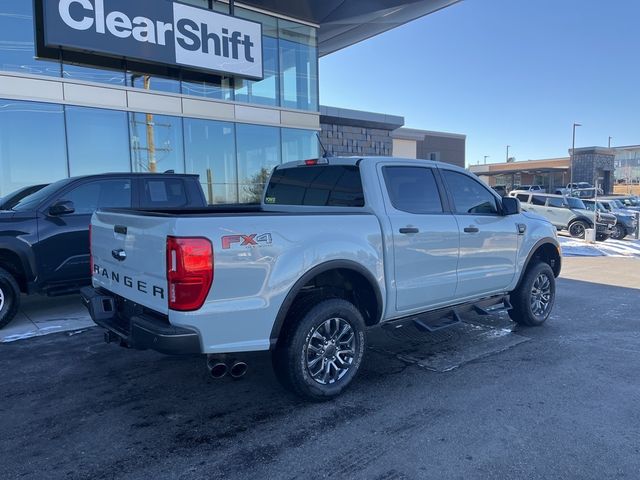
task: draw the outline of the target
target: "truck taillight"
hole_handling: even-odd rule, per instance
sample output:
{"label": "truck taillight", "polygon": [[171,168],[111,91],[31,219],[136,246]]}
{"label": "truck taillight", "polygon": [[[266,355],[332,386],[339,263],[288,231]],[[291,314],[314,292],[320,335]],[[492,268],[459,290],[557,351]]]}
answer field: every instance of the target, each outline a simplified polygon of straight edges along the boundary
{"label": "truck taillight", "polygon": [[174,237],[168,236],[167,241],[166,256],[168,291],[168,304],[170,309],[180,311],[191,311],[199,309],[203,304],[210,290],[213,281],[214,269],[213,247],[208,239],[197,237]]}

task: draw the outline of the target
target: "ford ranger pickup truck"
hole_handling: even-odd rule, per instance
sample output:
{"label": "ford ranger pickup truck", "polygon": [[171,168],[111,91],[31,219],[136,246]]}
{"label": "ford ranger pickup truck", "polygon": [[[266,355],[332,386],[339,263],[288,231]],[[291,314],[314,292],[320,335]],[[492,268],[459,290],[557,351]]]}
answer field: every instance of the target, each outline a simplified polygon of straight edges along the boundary
{"label": "ford ranger pickup truck", "polygon": [[[180,211],[108,209],[97,211],[92,218],[92,258],[93,286],[82,289],[83,300],[95,322],[106,329],[105,339],[133,349],[151,349],[170,354],[206,354],[212,376],[225,374],[224,355],[237,357],[243,352],[271,350],[273,367],[282,384],[306,399],[321,400],[338,395],[351,383],[361,366],[367,339],[367,328],[381,324],[396,325],[408,322],[427,332],[457,323],[464,314],[506,309],[514,321],[531,327],[547,321],[555,301],[555,280],[561,269],[561,255],[554,225],[539,216],[521,211],[516,198],[502,198],[472,174],[452,165],[427,161],[377,157],[373,158],[325,158],[289,163],[273,169],[260,205],[221,206]],[[243,369],[234,364],[228,373],[239,377]]]}

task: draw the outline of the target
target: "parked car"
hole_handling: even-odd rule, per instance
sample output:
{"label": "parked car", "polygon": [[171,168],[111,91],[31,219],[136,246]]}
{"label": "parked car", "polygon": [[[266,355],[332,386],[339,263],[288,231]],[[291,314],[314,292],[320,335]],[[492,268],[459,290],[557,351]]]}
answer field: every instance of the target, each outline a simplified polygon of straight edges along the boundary
{"label": "parked car", "polygon": [[33,185],[24,187],[17,190],[1,198],[0,199],[0,210],[10,210],[14,206],[21,200],[26,197],[44,188],[48,184],[40,184],[38,185]]}
{"label": "parked car", "polygon": [[516,193],[509,194],[521,200],[523,210],[541,215],[554,225],[559,230],[567,230],[572,237],[585,238],[586,229],[596,228],[596,240],[605,241],[610,237],[616,222],[616,217],[610,214],[589,211],[582,200],[574,197],[549,194]]}
{"label": "parked car", "polygon": [[611,238],[618,240],[625,238],[627,235],[631,235],[635,233],[637,226],[637,221],[635,215],[631,212],[622,208],[622,204],[616,200],[602,199],[585,199],[581,200],[590,211],[597,211],[605,213],[610,213],[616,217],[616,223],[613,227],[611,235]]}
{"label": "parked car", "polygon": [[606,200],[614,200],[620,203],[624,209],[631,211],[640,211],[640,197],[632,195],[622,196],[617,195],[615,196],[604,196],[599,198]]}
{"label": "parked car", "polygon": [[546,191],[545,187],[538,185],[519,185],[521,186],[514,187],[514,189],[509,193],[514,192],[530,192],[545,193]]}
{"label": "parked car", "polygon": [[246,352],[271,350],[276,374],[284,385],[307,399],[320,400],[336,396],[350,384],[360,368],[366,348],[366,328],[381,324],[413,323],[419,329],[432,331],[455,324],[468,311],[484,312],[491,307],[506,309],[513,320],[524,325],[540,325],[549,317],[555,298],[555,277],[560,273],[561,257],[555,229],[547,221],[521,212],[517,199],[500,197],[474,175],[450,164],[379,157],[365,158],[335,158],[295,162],[276,167],[268,182],[262,204],[254,207],[172,211],[162,209],[141,211],[109,209],[96,212],[92,221],[93,286],[82,289],[83,300],[95,322],[107,330],[106,338],[128,347],[178,354],[207,354],[209,370],[215,378],[225,374],[242,375],[247,365],[226,360]]}
{"label": "parked car", "polygon": [[71,293],[90,283],[89,246],[89,225],[91,216],[96,209],[101,207],[178,208],[205,207],[206,203],[197,175],[115,173],[64,179],[49,185],[19,201],[9,211],[0,211],[0,324],[0,328],[8,324],[17,312],[20,300],[20,293],[56,295]]}
{"label": "parked car", "polygon": [[[575,196],[581,198],[590,198],[594,196],[596,191],[594,187],[590,183],[586,182],[578,182],[576,183],[570,183],[566,185],[566,188],[559,188],[555,189],[554,194],[565,195],[570,195]],[[598,188],[598,194],[602,194],[602,190]]]}

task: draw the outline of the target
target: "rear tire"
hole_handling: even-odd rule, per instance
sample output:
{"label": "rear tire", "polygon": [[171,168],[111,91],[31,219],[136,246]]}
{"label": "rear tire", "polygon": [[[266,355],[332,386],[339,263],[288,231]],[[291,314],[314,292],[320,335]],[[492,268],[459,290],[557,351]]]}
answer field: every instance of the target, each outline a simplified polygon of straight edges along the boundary
{"label": "rear tire", "polygon": [[555,278],[552,269],[547,263],[540,262],[530,266],[525,273],[519,285],[511,295],[511,301],[513,308],[508,312],[511,319],[518,324],[526,326],[538,326],[543,324],[548,318],[553,308],[555,301]]}
{"label": "rear tire", "polygon": [[609,239],[610,237],[611,236],[605,233],[597,233],[596,236],[596,240],[602,242],[603,242]]}
{"label": "rear tire", "polygon": [[581,220],[576,220],[569,225],[568,230],[570,235],[575,238],[580,238],[585,239],[586,229],[590,228],[588,224]]}
{"label": "rear tire", "polygon": [[617,225],[614,225],[612,233],[611,232],[610,238],[617,240],[621,240],[626,237],[627,233],[625,227],[619,224],[615,224]]}
{"label": "rear tire", "polygon": [[286,328],[272,356],[272,361],[276,375],[283,386],[305,399],[315,401],[324,401],[338,396],[349,386],[359,371],[366,347],[366,327],[362,315],[353,304],[345,300],[336,298],[318,301],[316,297],[294,306]]}
{"label": "rear tire", "polygon": [[10,273],[5,270],[0,268],[0,329],[8,325],[15,316],[18,310],[20,302],[20,292],[18,284]]}

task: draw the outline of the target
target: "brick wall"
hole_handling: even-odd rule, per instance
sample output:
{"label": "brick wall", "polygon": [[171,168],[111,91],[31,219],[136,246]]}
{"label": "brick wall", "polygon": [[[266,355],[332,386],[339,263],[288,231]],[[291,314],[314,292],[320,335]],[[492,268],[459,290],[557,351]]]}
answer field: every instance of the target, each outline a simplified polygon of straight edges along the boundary
{"label": "brick wall", "polygon": [[352,156],[356,155],[371,156],[391,156],[393,147],[391,136],[390,137],[391,130],[377,129],[325,123],[321,123],[321,132],[320,136],[322,143],[331,155],[338,156]]}

